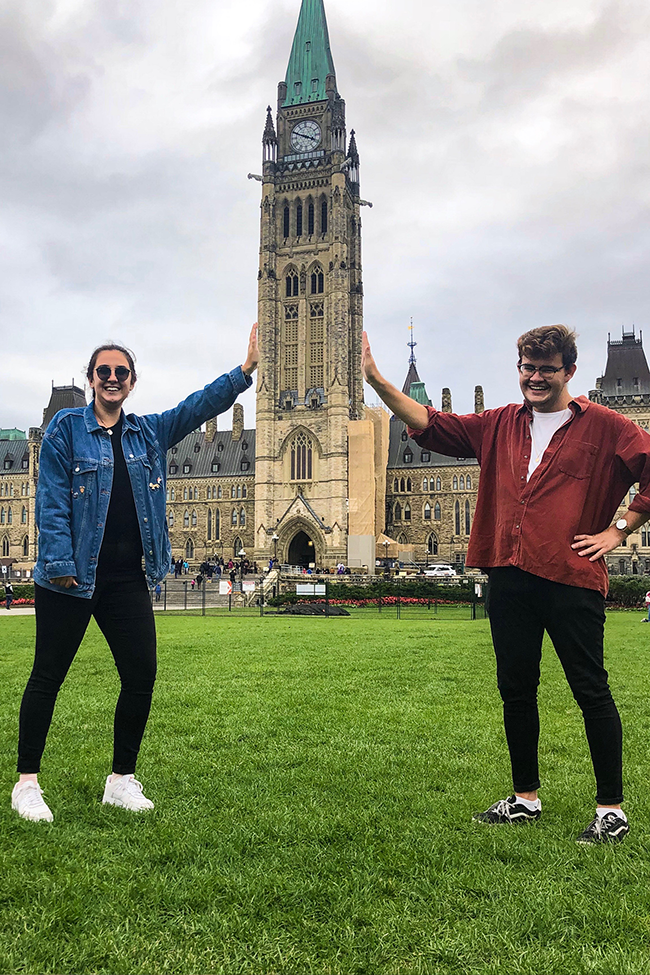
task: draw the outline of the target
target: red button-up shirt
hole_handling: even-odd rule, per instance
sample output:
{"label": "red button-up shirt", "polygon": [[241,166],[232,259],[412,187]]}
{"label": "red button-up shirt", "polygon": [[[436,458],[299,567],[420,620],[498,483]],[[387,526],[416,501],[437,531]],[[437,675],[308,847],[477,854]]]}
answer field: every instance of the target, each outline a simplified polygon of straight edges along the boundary
{"label": "red button-up shirt", "polygon": [[570,547],[576,534],[596,534],[607,528],[629,487],[637,481],[640,487],[629,509],[650,514],[650,435],[627,418],[582,396],[570,401],[572,416],[553,436],[539,466],[527,481],[531,444],[529,406],[512,404],[480,414],[458,415],[438,411],[428,406],[429,424],[423,431],[409,430],[409,434],[418,444],[449,456],[476,457],[481,467],[477,504],[467,554],[467,565],[482,568],[511,565],[546,579],[607,593],[608,579],[604,558],[591,563],[588,556],[581,557]]}

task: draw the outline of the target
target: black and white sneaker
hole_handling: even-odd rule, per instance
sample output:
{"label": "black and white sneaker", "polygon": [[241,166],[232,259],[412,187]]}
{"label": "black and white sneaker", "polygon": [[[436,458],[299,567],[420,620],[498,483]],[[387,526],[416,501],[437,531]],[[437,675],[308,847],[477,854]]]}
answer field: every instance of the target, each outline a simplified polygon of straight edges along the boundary
{"label": "black and white sneaker", "polygon": [[612,812],[609,812],[602,817],[597,816],[577,839],[576,842],[580,844],[591,844],[613,842],[620,842],[629,832],[629,825],[627,821]]}
{"label": "black and white sneaker", "polygon": [[472,819],[481,823],[494,824],[517,823],[538,820],[541,815],[541,807],[531,810],[517,800],[517,796],[513,795],[507,799],[501,800],[494,804],[485,811],[474,814]]}

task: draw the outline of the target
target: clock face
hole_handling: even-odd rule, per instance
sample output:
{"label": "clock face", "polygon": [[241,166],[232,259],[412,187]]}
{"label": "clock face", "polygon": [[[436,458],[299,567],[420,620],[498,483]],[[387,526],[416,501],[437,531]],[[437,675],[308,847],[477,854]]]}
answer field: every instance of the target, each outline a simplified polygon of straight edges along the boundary
{"label": "clock face", "polygon": [[313,120],[305,120],[297,123],[294,127],[291,134],[291,145],[294,150],[298,152],[307,152],[315,149],[320,145],[321,139],[321,131],[317,122]]}

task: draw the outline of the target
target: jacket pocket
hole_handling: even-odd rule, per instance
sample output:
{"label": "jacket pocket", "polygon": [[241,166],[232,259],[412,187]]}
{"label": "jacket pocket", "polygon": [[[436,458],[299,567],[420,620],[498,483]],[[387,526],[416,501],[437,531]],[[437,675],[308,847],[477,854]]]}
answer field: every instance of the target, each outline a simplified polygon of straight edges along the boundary
{"label": "jacket pocket", "polygon": [[97,482],[98,460],[81,459],[73,462],[72,469],[71,504],[72,509],[73,547],[76,553],[78,547],[82,540],[90,506],[90,500],[97,490]]}
{"label": "jacket pocket", "polygon": [[585,479],[590,477],[594,467],[598,449],[595,445],[584,442],[573,442],[562,445],[558,461],[558,467],[565,474],[578,479]]}

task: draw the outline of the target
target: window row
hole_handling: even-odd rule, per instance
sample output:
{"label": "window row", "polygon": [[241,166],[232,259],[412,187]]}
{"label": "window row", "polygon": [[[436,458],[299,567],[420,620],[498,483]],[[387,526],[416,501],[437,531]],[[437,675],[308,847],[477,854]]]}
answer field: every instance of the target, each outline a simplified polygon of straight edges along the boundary
{"label": "window row", "polygon": [[[438,476],[436,477],[424,477],[422,481],[422,491],[427,492],[442,492],[442,479]],[[393,493],[411,493],[413,483],[411,477],[395,478],[393,482]],[[454,475],[452,481],[452,490],[472,490],[472,477],[468,474],[467,476],[463,475],[458,476]]]}
{"label": "window row", "polygon": [[311,236],[318,232],[322,235],[326,234],[328,229],[328,204],[325,198],[321,197],[320,201],[314,202],[310,197],[303,203],[302,199],[298,198],[291,204],[286,200],[282,209],[282,223],[283,235],[285,239],[292,236],[300,237],[304,235]]}
{"label": "window row", "polygon": [[[464,506],[458,499],[454,506],[454,534],[458,535],[462,534],[469,535],[471,530],[471,509],[469,500],[464,501]],[[412,509],[408,500],[403,506],[397,501],[393,507],[393,522],[412,521]],[[425,521],[432,520],[441,521],[441,507],[437,500],[433,506],[427,501],[422,508],[422,514]]]}
{"label": "window row", "polygon": [[297,390],[299,359],[304,355],[305,381],[308,389],[316,389],[324,387],[324,301],[309,301],[308,319],[303,347],[300,349],[298,322],[298,305],[293,303],[285,305],[283,328],[283,388],[287,390]]}
{"label": "window row", "polygon": [[[12,497],[17,496],[17,484],[16,487],[16,492],[14,492],[14,486],[13,481],[9,483],[0,483],[0,497]],[[29,482],[23,482],[21,485],[21,497],[30,496],[30,486]]]}
{"label": "window row", "polygon": [[[12,470],[16,466],[17,470],[17,460],[11,455],[9,454],[5,456],[3,463],[3,469],[6,471]],[[29,460],[28,456],[24,456],[21,460],[20,465],[20,469],[25,470],[29,470]]]}
{"label": "window row", "polygon": [[[208,508],[207,515],[207,537],[210,541],[212,538],[219,539],[220,535],[220,527],[221,517],[219,509],[213,509]],[[246,527],[246,512],[243,507],[239,509],[233,508],[230,517],[230,524],[234,526]],[[187,510],[183,513],[182,525],[183,529],[196,528],[198,524],[198,516],[195,510],[191,511]],[[175,515],[173,509],[169,509],[167,513],[167,521],[169,529],[173,529],[175,525]]]}
{"label": "window row", "polygon": [[[184,557],[188,562],[193,560],[195,556],[195,545],[194,541],[191,537],[186,540],[184,547]],[[239,557],[240,553],[243,549],[243,545],[240,538],[236,537],[233,544],[232,551],[233,557]]]}
{"label": "window row", "polygon": [[[8,537],[4,536],[2,540],[1,549],[3,558],[9,557],[10,553],[10,542]],[[29,555],[29,540],[28,536],[24,536],[21,544],[22,556],[27,558]]]}
{"label": "window row", "polygon": [[[10,507],[6,509],[3,506],[0,510],[0,524],[14,524],[14,518],[13,509]],[[28,509],[23,505],[20,516],[20,524],[28,524]]]}
{"label": "window row", "polygon": [[[200,496],[199,487],[189,487],[185,486],[181,492],[180,487],[178,491],[173,487],[167,487],[167,502],[194,500],[199,500]],[[222,497],[227,496],[227,487],[225,496],[223,485],[209,485],[206,489],[206,499],[211,500],[222,499]],[[231,485],[230,490],[230,497],[233,499],[247,498],[247,485]]]}

